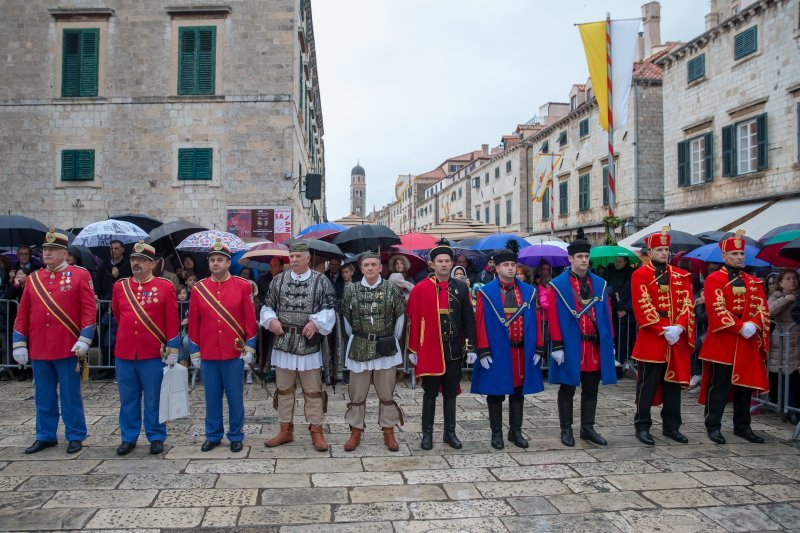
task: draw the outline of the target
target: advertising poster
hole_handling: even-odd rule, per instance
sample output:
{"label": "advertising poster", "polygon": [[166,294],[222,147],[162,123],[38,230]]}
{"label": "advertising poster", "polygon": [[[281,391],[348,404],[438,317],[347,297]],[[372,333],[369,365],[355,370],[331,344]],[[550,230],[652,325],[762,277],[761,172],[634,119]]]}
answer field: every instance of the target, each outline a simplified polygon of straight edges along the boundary
{"label": "advertising poster", "polygon": [[227,213],[227,231],[245,240],[268,240],[274,242],[282,242],[290,238],[292,234],[292,212],[291,208],[274,207],[276,208],[228,208]]}

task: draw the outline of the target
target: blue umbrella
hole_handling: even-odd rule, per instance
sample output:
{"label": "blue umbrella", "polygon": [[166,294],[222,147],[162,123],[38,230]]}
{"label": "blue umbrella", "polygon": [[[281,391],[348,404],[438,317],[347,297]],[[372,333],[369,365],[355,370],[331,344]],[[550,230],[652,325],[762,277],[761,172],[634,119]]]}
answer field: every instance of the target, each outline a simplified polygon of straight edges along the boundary
{"label": "blue umbrella", "polygon": [[496,233],[483,238],[474,243],[471,247],[472,250],[499,250],[507,248],[507,244],[510,239],[515,240],[518,244],[520,250],[532,245],[524,239],[514,234],[502,233]]}
{"label": "blue umbrella", "polygon": [[347,227],[340,224],[335,223],[331,222],[325,222],[306,227],[295,236],[298,237],[302,236],[309,232],[322,230],[343,231],[347,229]]}
{"label": "blue umbrella", "polygon": [[[686,254],[684,257],[696,259],[706,262],[724,263],[720,248],[717,243],[711,243],[700,247]],[[755,257],[760,251],[757,247],[750,245],[745,245],[745,266],[760,267],[771,266],[766,262]]]}

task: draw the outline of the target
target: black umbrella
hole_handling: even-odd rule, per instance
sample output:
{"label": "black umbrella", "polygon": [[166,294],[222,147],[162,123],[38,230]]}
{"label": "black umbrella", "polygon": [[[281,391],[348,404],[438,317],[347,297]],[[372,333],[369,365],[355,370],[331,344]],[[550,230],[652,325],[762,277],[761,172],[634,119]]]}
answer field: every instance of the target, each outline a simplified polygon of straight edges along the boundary
{"label": "black umbrella", "polygon": [[175,246],[191,235],[202,231],[206,231],[208,228],[199,225],[184,221],[173,221],[161,225],[149,232],[149,236],[147,242],[153,246],[158,252],[171,252],[175,250]]}
{"label": "black umbrella", "polygon": [[78,260],[77,265],[94,272],[98,270],[99,266],[98,263],[98,259],[91,251],[88,247],[77,245],[70,245],[68,249],[68,253],[75,256]]}
{"label": "black umbrella", "polygon": [[109,219],[120,220],[132,223],[141,228],[146,232],[149,233],[155,229],[163,225],[163,222],[154,218],[141,214],[124,214],[122,215],[109,217]]}
{"label": "black umbrella", "polygon": [[[670,250],[674,253],[680,251],[690,251],[703,245],[707,244],[699,238],[687,232],[676,230],[671,230],[670,233],[671,241]],[[644,237],[631,244],[631,246],[637,248],[645,248]]]}
{"label": "black umbrella", "polygon": [[[694,235],[707,244],[720,242],[722,240],[736,236],[733,232],[707,231]],[[764,244],[746,235],[742,237],[746,244],[762,249]]]}
{"label": "black umbrella", "polygon": [[788,242],[782,247],[778,253],[778,255],[792,260],[800,263],[800,238]]}
{"label": "black umbrella", "polygon": [[46,226],[37,220],[28,217],[16,215],[5,215],[0,217],[0,247],[9,248],[24,245],[28,246],[37,245],[42,243],[48,230]]}
{"label": "black umbrella", "polygon": [[458,246],[464,248],[469,248],[479,240],[484,237],[482,236],[476,236],[474,237],[470,237],[463,239],[460,241],[458,241]]}
{"label": "black umbrella", "polygon": [[345,259],[346,257],[345,253],[337,245],[320,240],[308,239],[288,239],[282,243],[288,246],[295,242],[306,243],[312,256],[328,259]]}
{"label": "black umbrella", "polygon": [[343,251],[351,253],[361,253],[368,250],[375,251],[395,245],[401,244],[401,239],[390,228],[377,224],[367,224],[352,227],[337,235],[333,242],[340,247]]}

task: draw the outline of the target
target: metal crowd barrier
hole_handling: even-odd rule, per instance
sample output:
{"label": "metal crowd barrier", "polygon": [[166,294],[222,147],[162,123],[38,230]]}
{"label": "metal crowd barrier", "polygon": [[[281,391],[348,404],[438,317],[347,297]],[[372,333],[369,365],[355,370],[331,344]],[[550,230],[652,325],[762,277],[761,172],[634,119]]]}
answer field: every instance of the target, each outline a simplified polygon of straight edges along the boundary
{"label": "metal crowd barrier", "polygon": [[0,364],[0,375],[5,374],[10,377],[13,376],[11,369],[15,369],[21,366],[13,360],[12,354],[13,350],[12,335],[14,323],[19,303],[15,300],[0,299],[0,329]]}
{"label": "metal crowd barrier", "polygon": [[[769,394],[761,394],[753,399],[760,405],[766,407],[778,414],[794,413],[800,415],[800,406],[790,406],[792,393],[796,399],[799,392],[791,390],[790,381],[793,370],[790,366],[792,345],[791,335],[800,333],[800,324],[792,324],[787,329],[775,321],[771,321],[771,336],[770,341],[771,349],[777,344],[780,348],[780,359],[777,371],[777,389],[774,402],[770,401]],[[793,431],[793,438],[800,436],[800,422],[798,422]]]}

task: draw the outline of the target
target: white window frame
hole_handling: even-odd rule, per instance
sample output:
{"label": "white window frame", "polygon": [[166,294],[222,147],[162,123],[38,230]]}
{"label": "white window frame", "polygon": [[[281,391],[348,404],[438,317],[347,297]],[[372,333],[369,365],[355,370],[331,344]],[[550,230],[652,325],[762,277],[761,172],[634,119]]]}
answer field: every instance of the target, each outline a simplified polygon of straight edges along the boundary
{"label": "white window frame", "polygon": [[705,136],[701,136],[690,140],[689,145],[690,169],[690,185],[696,185],[705,183],[706,174],[705,153],[706,155]]}
{"label": "white window frame", "polygon": [[737,175],[741,175],[756,172],[758,165],[758,154],[757,135],[758,131],[756,118],[736,125],[736,137],[737,143],[736,147],[737,169]]}

